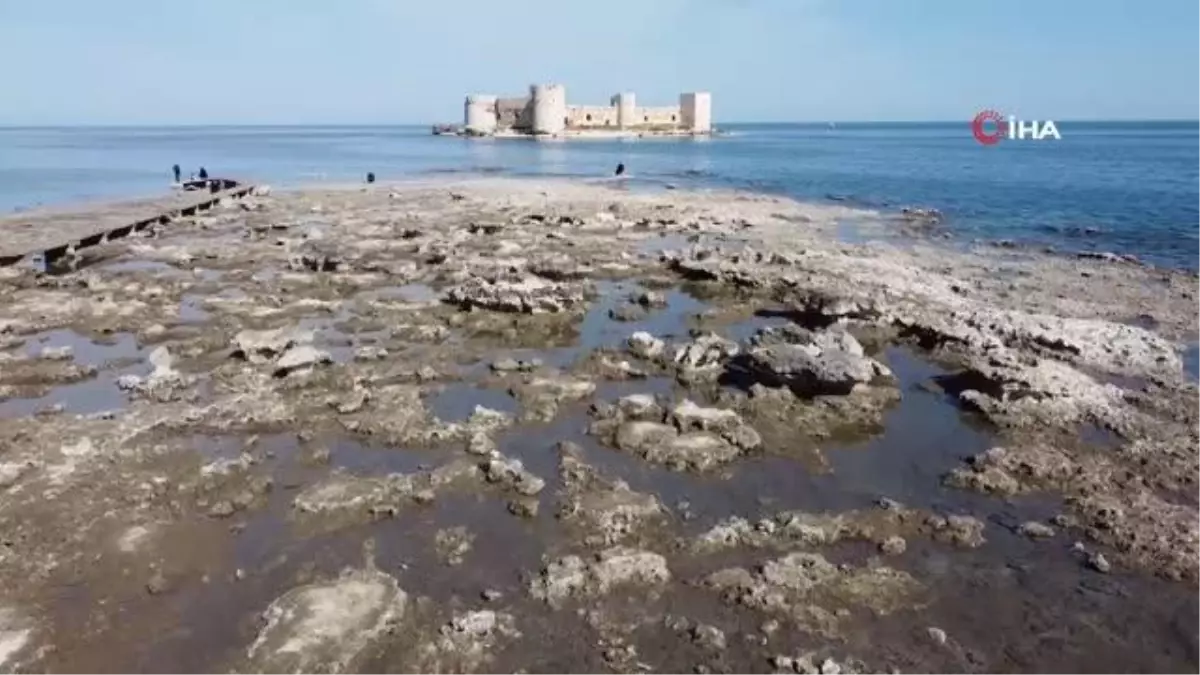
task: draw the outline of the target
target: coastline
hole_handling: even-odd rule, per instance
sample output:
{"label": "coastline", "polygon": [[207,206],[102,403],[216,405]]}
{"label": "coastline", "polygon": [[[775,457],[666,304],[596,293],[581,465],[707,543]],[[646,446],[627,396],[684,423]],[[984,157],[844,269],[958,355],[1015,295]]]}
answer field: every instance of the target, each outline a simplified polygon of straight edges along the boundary
{"label": "coastline", "polygon": [[481,138],[512,139],[524,139],[542,141],[588,140],[625,140],[667,138],[709,139],[723,137],[726,133],[715,130],[708,132],[696,132],[680,130],[665,131],[661,130],[650,131],[630,129],[625,130],[582,129],[584,130],[569,130],[550,135],[537,135],[512,131],[499,131],[478,137]]}
{"label": "coastline", "polygon": [[[1114,134],[1104,128],[1074,128],[1068,143],[1039,146],[1033,153],[982,152],[976,144],[962,142],[966,130],[960,125],[935,125],[923,133],[874,126],[831,133],[798,125],[743,127],[753,136],[703,143],[669,140],[641,143],[602,140],[578,145],[554,143],[449,142],[431,137],[423,127],[299,127],[288,129],[142,129],[0,134],[2,172],[18,172],[0,190],[0,206],[7,211],[110,195],[155,194],[163,188],[162,168],[188,155],[188,143],[201,142],[214,148],[207,165],[268,179],[276,187],[308,184],[315,180],[359,181],[370,170],[382,179],[473,168],[491,172],[505,166],[507,175],[585,176],[609,173],[621,161],[644,182],[670,182],[681,188],[712,186],[765,190],[803,200],[885,209],[907,206],[937,207],[947,215],[940,233],[965,241],[1011,239],[1012,244],[1132,254],[1157,265],[1196,269],[1195,126],[1160,132],[1130,124]],[[90,169],[67,184],[39,166],[36,156],[66,144],[79,148],[78,166],[87,166],[87,157],[113,147],[108,166],[115,174]],[[1145,180],[1093,163],[1085,148],[1095,142],[1110,148],[1115,155],[1135,157]],[[315,138],[328,151],[317,156],[304,153]],[[960,167],[964,174],[936,169],[942,165]],[[1058,189],[1047,189],[1069,176],[1074,176]]]}
{"label": "coastline", "polygon": [[[1046,622],[1075,622],[1074,577],[1116,570],[1134,594],[1107,610],[1116,625],[1132,614],[1155,626],[1176,620],[1158,600],[1196,587],[1197,390],[1180,357],[1197,336],[1195,273],[989,246],[957,251],[920,236],[890,241],[906,223],[879,212],[730,190],[627,191],[568,179],[423,179],[390,184],[309,187],[254,196],[85,253],[74,270],[58,276],[0,269],[0,440],[0,524],[24,549],[0,560],[0,637],[17,644],[5,666],[66,670],[104,651],[114,667],[131,667],[136,630],[178,610],[190,622],[266,620],[250,637],[223,627],[204,639],[248,656],[204,662],[198,642],[182,646],[206,667],[281,668],[377,663],[393,668],[522,668],[520,641],[557,637],[562,664],[632,667],[637,656],[572,641],[574,606],[588,607],[592,631],[679,645],[680,654],[650,664],[668,670],[704,664],[720,610],[778,619],[828,642],[817,660],[881,670],[912,641],[903,631],[874,634],[858,616],[912,612],[997,670],[1008,665],[993,639],[997,623],[1007,621],[1015,641],[1035,591],[984,575],[1017,561],[1043,571],[1035,602]],[[56,587],[79,580],[99,598],[138,599],[141,622],[76,631],[44,609]],[[1155,658],[1114,631],[1106,643],[1085,632],[1066,639],[1111,664],[1178,669],[1169,648]],[[404,604],[403,597],[445,597],[445,550],[497,599]],[[731,652],[734,669],[796,653],[772,635]],[[263,562],[331,535],[337,551],[306,575],[301,561]],[[825,501],[769,479],[780,470],[819,479],[833,468]],[[883,449],[874,458],[890,469],[846,466],[846,437]],[[682,632],[638,620],[674,606],[698,608]],[[840,540],[863,542],[883,557],[832,565]],[[978,565],[939,578],[915,563],[933,555]],[[916,667],[955,668],[952,655],[912,650]],[[397,533],[423,543],[403,556],[422,574],[398,572]],[[176,648],[166,639],[140,655],[168,670]],[[338,622],[357,637],[335,643],[313,637]],[[261,537],[249,559],[235,554],[243,531]],[[382,648],[376,638],[401,621],[406,637]],[[1065,650],[1039,663],[1048,669],[1078,665]],[[362,603],[349,617],[314,602],[323,593],[336,608]],[[848,242],[838,233],[851,219],[864,241]],[[903,456],[911,485],[888,473]],[[967,588],[993,602],[960,603]],[[309,646],[297,654],[278,647],[292,639]],[[199,599],[220,591],[218,608]],[[317,618],[289,623],[288,611]],[[465,491],[477,506],[455,505]]]}

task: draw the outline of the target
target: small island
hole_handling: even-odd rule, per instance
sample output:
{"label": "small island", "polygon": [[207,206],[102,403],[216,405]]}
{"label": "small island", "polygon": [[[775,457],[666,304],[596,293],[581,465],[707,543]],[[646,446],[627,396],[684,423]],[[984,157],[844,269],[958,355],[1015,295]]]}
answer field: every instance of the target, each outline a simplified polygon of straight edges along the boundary
{"label": "small island", "polygon": [[438,125],[433,128],[433,134],[478,137],[547,137],[552,138],[575,137],[708,136],[713,134],[711,96],[709,92],[691,92],[680,94],[678,105],[649,107],[637,105],[634,92],[615,93],[608,105],[567,105],[565,86],[558,84],[531,85],[528,96],[503,97],[487,94],[467,95],[464,106],[464,121],[462,125]]}

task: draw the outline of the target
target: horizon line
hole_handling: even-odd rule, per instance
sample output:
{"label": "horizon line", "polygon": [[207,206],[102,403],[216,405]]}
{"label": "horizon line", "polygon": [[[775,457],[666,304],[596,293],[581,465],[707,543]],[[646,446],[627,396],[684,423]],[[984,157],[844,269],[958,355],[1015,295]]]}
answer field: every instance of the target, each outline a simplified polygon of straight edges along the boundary
{"label": "horizon line", "polygon": [[[439,123],[407,122],[365,122],[188,122],[182,123],[152,122],[67,123],[53,124],[22,124],[0,123],[0,130],[46,129],[123,128],[279,128],[344,127],[430,127]],[[902,120],[846,120],[830,119],[731,121],[713,124],[718,127],[725,125],[825,125],[829,124],[864,125],[894,124],[899,125],[970,124],[971,118],[954,119]],[[1149,117],[1137,118],[1055,118],[1055,123],[1189,123],[1200,125],[1200,118]]]}

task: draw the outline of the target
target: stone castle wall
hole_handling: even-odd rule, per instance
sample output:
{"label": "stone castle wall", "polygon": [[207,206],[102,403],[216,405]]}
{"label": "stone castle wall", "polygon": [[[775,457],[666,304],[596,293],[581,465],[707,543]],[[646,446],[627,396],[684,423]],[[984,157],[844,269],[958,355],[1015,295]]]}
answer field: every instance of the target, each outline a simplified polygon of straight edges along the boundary
{"label": "stone castle wall", "polygon": [[679,126],[681,115],[679,106],[660,106],[658,107],[639,107],[635,109],[635,118],[632,126],[650,126],[654,127],[671,126]]}
{"label": "stone castle wall", "polygon": [[567,113],[567,128],[618,128],[618,121],[617,108],[610,106],[568,106]]}
{"label": "stone castle wall", "polygon": [[552,136],[569,130],[655,130],[707,133],[711,131],[711,96],[704,92],[687,93],[680,96],[680,104],[673,106],[637,106],[635,94],[627,92],[614,95],[608,105],[567,105],[565,89],[562,85],[531,85],[529,96],[504,98],[487,95],[468,95],[465,105],[465,125],[468,131],[486,134],[501,130]]}
{"label": "stone castle wall", "polygon": [[529,97],[518,97],[516,98],[499,98],[496,103],[497,127],[503,129],[513,129],[523,131],[529,131],[532,126],[532,111]]}

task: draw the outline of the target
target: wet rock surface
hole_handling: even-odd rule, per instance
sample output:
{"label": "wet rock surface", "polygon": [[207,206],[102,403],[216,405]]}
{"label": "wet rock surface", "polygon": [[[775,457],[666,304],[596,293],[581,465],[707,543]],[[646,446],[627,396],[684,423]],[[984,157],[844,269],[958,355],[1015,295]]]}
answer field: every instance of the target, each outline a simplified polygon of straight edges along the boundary
{"label": "wet rock surface", "polygon": [[584,299],[581,290],[570,286],[530,277],[517,281],[489,280],[477,277],[472,277],[461,285],[451,289],[446,294],[445,301],[465,309],[479,308],[505,312],[533,313],[554,313],[568,311],[582,304]]}
{"label": "wet rock surface", "polygon": [[643,395],[631,395],[613,404],[601,404],[592,408],[592,416],[597,419],[591,426],[590,431],[618,450],[635,454],[649,462],[680,471],[688,470],[705,471],[733,461],[743,454],[756,450],[761,444],[761,438],[753,428],[745,424],[737,413],[731,410],[702,407],[687,399],[668,412]]}
{"label": "wet rock surface", "polygon": [[581,446],[569,441],[559,444],[558,450],[560,457],[560,475],[563,485],[557,517],[565,522],[578,525],[584,533],[584,542],[593,545],[609,545],[647,535],[649,528],[662,520],[666,514],[666,509],[654,495],[636,492],[624,480],[608,478],[586,462]]}
{"label": "wet rock surface", "polygon": [[[603,185],[507,180],[266,192],[102,246],[67,270],[7,270],[0,278],[0,671],[303,672],[778,672],[1187,671],[1197,670],[1197,390],[1180,357],[1196,339],[1196,277],[1107,258],[1060,257],[1010,249],[950,250],[930,241],[945,219],[933,209],[901,212],[904,246],[888,244],[895,217],[756,194],[618,191]],[[847,218],[869,236],[860,244],[836,239]]]}
{"label": "wet rock surface", "polygon": [[767,329],[755,336],[754,342],[756,346],[747,353],[742,365],[748,377],[769,386],[785,386],[801,397],[811,397],[823,395],[847,395],[857,386],[891,375],[886,367],[865,355],[862,347],[854,337],[847,332],[833,331],[812,332],[794,327],[787,331]]}
{"label": "wet rock surface", "polygon": [[883,615],[912,605],[921,590],[920,584],[907,573],[883,566],[857,568],[831,563],[820,553],[793,553],[783,557],[768,561],[753,570],[734,568],[714,572],[703,580],[703,585],[719,593],[725,601],[770,614],[788,618],[800,627],[820,634],[836,632],[838,622],[857,611],[865,611],[878,615]]}
{"label": "wet rock surface", "polygon": [[662,585],[672,578],[664,556],[653,552],[625,547],[613,547],[587,557],[571,555],[548,562],[531,584],[529,589],[531,596],[553,606],[565,604],[569,600],[604,595],[618,587],[641,586],[651,588]]}
{"label": "wet rock surface", "polygon": [[378,571],[352,570],[327,583],[316,583],[294,589],[273,602],[263,614],[264,626],[247,652],[248,670],[259,672],[308,672],[317,670],[335,672],[353,669],[356,659],[377,640],[404,618],[407,596],[394,579]]}

